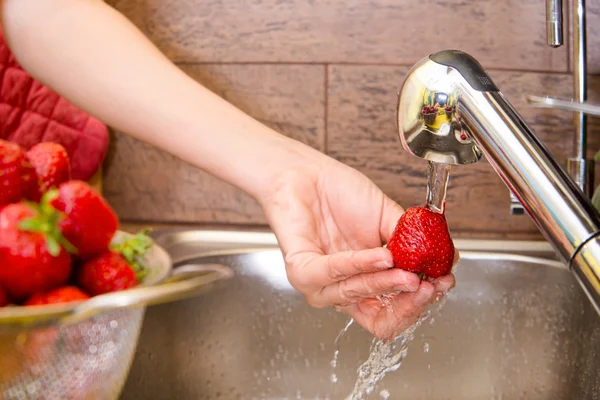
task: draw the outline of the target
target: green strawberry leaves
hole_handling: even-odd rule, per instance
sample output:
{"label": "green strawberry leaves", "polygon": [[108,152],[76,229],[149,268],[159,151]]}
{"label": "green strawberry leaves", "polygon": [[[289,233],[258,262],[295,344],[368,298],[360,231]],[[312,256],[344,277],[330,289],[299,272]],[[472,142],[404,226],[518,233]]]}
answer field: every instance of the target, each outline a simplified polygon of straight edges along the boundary
{"label": "green strawberry leaves", "polygon": [[111,249],[120,253],[127,261],[136,273],[136,277],[138,281],[142,280],[146,275],[148,271],[145,264],[145,256],[147,252],[153,244],[152,238],[148,236],[149,229],[144,229],[131,238],[127,239],[120,243],[115,243],[111,245]]}
{"label": "green strawberry leaves", "polygon": [[64,214],[55,209],[50,203],[58,197],[58,190],[51,190],[44,194],[39,204],[31,202],[26,202],[35,212],[34,216],[20,221],[19,228],[24,231],[42,234],[45,239],[48,252],[54,257],[58,257],[63,247],[68,253],[76,254],[77,250],[62,234],[59,224],[64,216]]}

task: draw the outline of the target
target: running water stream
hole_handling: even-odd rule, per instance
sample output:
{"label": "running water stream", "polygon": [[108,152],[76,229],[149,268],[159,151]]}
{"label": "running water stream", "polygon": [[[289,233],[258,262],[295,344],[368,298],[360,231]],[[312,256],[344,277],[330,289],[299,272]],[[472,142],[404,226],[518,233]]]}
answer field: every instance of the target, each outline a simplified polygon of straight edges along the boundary
{"label": "running water stream", "polygon": [[[427,310],[416,322],[394,339],[390,341],[386,341],[375,338],[372,341],[368,358],[358,369],[358,375],[352,393],[344,400],[360,400],[364,399],[372,393],[379,382],[385,377],[387,373],[398,370],[408,353],[408,348],[415,336],[417,329],[435,313],[439,313],[445,304],[447,298],[441,296],[435,308]],[[389,396],[390,394],[385,388],[382,392],[384,397]]]}
{"label": "running water stream", "polygon": [[426,206],[432,210],[443,214],[445,211],[447,187],[449,181],[450,165],[446,164],[429,161],[428,170],[428,180],[426,198]]}

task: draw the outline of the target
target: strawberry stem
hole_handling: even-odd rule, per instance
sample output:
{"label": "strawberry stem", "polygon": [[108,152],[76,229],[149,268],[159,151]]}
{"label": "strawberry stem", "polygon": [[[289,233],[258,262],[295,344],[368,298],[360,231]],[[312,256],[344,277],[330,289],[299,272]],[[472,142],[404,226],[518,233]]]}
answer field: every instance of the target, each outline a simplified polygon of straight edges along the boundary
{"label": "strawberry stem", "polygon": [[45,237],[48,250],[48,251],[51,255],[55,257],[59,255],[61,250],[60,245],[56,239],[51,236],[47,236]]}
{"label": "strawberry stem", "polygon": [[39,204],[30,202],[26,202],[35,212],[33,217],[22,220],[19,224],[19,229],[29,232],[42,234],[45,239],[48,252],[54,257],[58,256],[61,251],[61,247],[70,253],[77,253],[77,249],[63,236],[59,226],[59,223],[65,215],[54,208],[51,203],[58,195],[58,190],[54,189],[47,192],[42,196]]}
{"label": "strawberry stem", "polygon": [[137,280],[139,281],[145,277],[148,271],[145,264],[145,256],[147,252],[153,244],[152,238],[148,236],[149,229],[144,229],[131,238],[127,239],[122,242],[111,245],[111,249],[121,254],[135,271]]}

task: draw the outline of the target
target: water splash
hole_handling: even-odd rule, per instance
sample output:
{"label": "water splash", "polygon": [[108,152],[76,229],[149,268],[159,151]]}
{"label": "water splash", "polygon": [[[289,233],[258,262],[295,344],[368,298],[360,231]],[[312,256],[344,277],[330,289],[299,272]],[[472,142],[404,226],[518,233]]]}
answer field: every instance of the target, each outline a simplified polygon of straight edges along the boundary
{"label": "water splash", "polygon": [[342,337],[348,330],[355,320],[351,317],[347,322],[345,326],[339,333],[336,338],[334,342],[335,350],[333,358],[330,363],[333,370],[330,377],[330,381],[333,383],[337,383],[338,379],[337,375],[335,372],[338,363],[338,359],[340,350],[340,342]]}
{"label": "water splash", "polygon": [[358,376],[353,391],[345,400],[361,400],[365,398],[373,392],[377,383],[383,379],[387,373],[395,371],[400,367],[408,352],[408,348],[414,337],[416,330],[435,313],[439,313],[445,304],[447,299],[445,295],[439,301],[434,309],[427,310],[415,323],[394,339],[390,341],[386,341],[374,338],[371,344],[370,353],[368,358],[358,369]]}
{"label": "water splash", "polygon": [[394,312],[393,303],[393,299],[398,295],[395,293],[388,293],[390,294],[385,294],[377,295],[376,297],[383,306],[393,313]]}
{"label": "water splash", "polygon": [[429,343],[425,342],[423,345],[423,351],[426,353],[428,353],[430,349]]}

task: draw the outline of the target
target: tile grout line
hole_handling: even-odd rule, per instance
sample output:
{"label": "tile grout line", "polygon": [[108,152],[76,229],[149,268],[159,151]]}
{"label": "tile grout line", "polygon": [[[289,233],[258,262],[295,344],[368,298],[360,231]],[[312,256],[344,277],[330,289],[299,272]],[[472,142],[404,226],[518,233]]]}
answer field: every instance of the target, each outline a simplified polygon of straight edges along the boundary
{"label": "tile grout line", "polygon": [[323,64],[324,70],[324,133],[323,152],[328,155],[328,117],[329,95],[328,91],[329,89],[329,64]]}
{"label": "tile grout line", "polygon": [[[571,32],[572,32],[571,5],[571,1],[567,0],[566,5],[563,9],[563,15],[565,19],[566,17],[567,23],[567,27],[568,28],[564,29],[564,22],[563,27],[564,31],[566,31],[566,35],[563,33],[563,39],[565,43],[567,51],[566,64],[566,69],[568,73],[572,74],[572,46],[571,41],[572,37]],[[564,38],[566,36],[566,41]]]}
{"label": "tile grout line", "polygon": [[[219,61],[212,61],[208,62],[200,61],[175,61],[174,64],[180,67],[187,66],[218,66],[222,65],[237,66],[253,65],[257,66],[266,65],[291,66],[305,66],[324,65],[328,67],[333,65],[351,67],[391,67],[389,68],[401,67],[410,68],[415,64],[401,63],[379,63],[357,62],[322,62],[318,61],[312,62],[283,62],[261,61],[254,62],[240,61],[227,62]],[[542,70],[534,69],[529,70],[525,69],[517,68],[490,67],[485,69],[488,71],[498,72],[543,74],[556,75],[571,75],[570,67],[563,71]],[[600,73],[588,73],[588,76],[600,76]]]}

